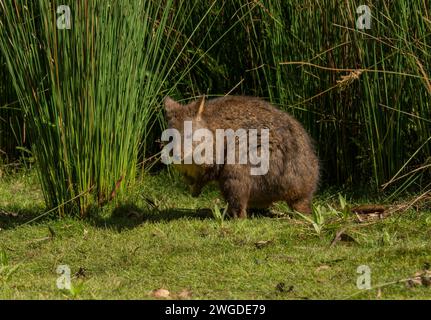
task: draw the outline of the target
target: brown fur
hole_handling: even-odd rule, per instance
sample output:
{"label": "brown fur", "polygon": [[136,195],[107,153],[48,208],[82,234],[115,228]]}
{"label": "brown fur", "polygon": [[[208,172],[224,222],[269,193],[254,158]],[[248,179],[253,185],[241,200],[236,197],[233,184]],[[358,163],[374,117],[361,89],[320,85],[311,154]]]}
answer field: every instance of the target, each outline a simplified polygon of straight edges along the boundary
{"label": "brown fur", "polygon": [[221,190],[229,206],[228,210],[231,216],[245,218],[247,208],[266,208],[276,201],[284,200],[291,208],[304,213],[310,213],[312,197],[317,187],[319,176],[319,164],[309,137],[299,122],[286,113],[277,109],[267,102],[259,98],[239,96],[229,96],[206,101],[202,109],[202,98],[187,105],[181,105],[168,97],[165,101],[165,107],[169,128],[175,128],[182,133],[184,121],[189,120],[193,121],[193,129],[206,128],[215,133],[215,129],[270,129],[270,153],[269,170],[266,175],[254,176],[250,174],[250,164],[200,165],[177,165],[184,174],[188,183],[192,186],[192,193],[195,197],[200,194],[201,189],[209,182],[214,180],[218,181]]}

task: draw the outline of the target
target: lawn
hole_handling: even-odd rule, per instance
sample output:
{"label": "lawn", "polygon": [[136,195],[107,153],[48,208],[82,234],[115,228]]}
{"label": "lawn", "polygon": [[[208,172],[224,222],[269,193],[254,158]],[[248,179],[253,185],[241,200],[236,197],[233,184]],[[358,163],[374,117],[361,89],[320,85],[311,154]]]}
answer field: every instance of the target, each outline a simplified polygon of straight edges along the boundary
{"label": "lawn", "polygon": [[[115,204],[110,204],[84,219],[46,215],[32,222],[26,223],[45,212],[43,198],[34,171],[20,171],[0,177],[0,299],[154,299],[159,294],[168,298],[195,299],[431,299],[429,275],[431,260],[431,209],[426,200],[412,203],[413,195],[390,206],[388,217],[362,214],[360,218],[348,210],[346,214],[329,207],[340,208],[338,192],[320,192],[314,204],[322,206],[320,218],[325,220],[314,226],[308,219],[291,213],[284,205],[278,204],[267,213],[256,213],[246,220],[232,220],[213,213],[215,206],[225,207],[217,189],[209,185],[200,198],[192,198],[180,177],[163,172],[141,178],[139,184]],[[61,265],[70,266],[72,287],[68,290],[57,289],[57,268]],[[357,288],[357,268],[363,264],[370,268],[371,289],[365,290]],[[350,205],[369,203],[382,199],[363,199],[345,196]],[[340,241],[333,241],[338,232]]]}

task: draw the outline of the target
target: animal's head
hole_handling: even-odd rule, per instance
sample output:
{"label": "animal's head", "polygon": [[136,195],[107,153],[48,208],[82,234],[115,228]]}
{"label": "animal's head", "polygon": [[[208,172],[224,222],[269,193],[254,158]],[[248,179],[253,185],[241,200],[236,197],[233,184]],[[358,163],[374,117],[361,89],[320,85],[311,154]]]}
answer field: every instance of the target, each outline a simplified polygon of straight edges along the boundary
{"label": "animal's head", "polygon": [[176,129],[183,134],[184,132],[184,123],[187,121],[191,121],[194,131],[198,129],[205,128],[206,124],[203,118],[203,114],[205,106],[205,97],[203,97],[186,105],[183,105],[169,97],[165,99],[164,103],[168,124],[168,128],[172,128]]}
{"label": "animal's head", "polygon": [[207,128],[207,124],[203,116],[205,109],[205,98],[203,97],[186,105],[183,105],[168,97],[164,102],[167,120],[170,131],[170,136],[174,138],[170,143],[168,150],[169,152],[173,151],[173,163],[178,164],[179,169],[189,176],[197,176],[197,172],[202,169],[199,165],[208,164],[213,160],[209,160],[208,156],[213,154],[211,150],[207,153],[199,150],[205,150],[206,146],[212,145],[213,142],[211,133]]}

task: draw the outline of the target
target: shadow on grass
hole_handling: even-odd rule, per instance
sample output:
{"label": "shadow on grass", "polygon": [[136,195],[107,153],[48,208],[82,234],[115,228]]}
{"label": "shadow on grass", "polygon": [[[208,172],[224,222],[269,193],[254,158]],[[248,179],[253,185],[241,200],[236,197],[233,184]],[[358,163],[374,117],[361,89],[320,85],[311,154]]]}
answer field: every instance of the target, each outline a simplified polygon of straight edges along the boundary
{"label": "shadow on grass", "polygon": [[[17,227],[28,223],[35,218],[44,214],[44,210],[41,208],[27,209],[29,208],[21,208],[14,206],[12,207],[0,208],[0,228],[4,230],[16,228]],[[43,224],[54,219],[59,216],[54,213],[43,216],[30,224]]]}
{"label": "shadow on grass", "polygon": [[[183,219],[208,220],[214,220],[214,216],[212,210],[208,208],[195,209],[183,209],[173,208],[161,210],[156,209],[140,208],[133,204],[125,204],[116,208],[115,208],[110,216],[105,218],[98,215],[91,216],[89,220],[92,225],[102,228],[113,228],[119,232],[135,228],[142,224],[150,223],[168,222]],[[269,214],[269,210],[252,210],[251,217],[268,216]],[[226,221],[232,218],[226,217]]]}
{"label": "shadow on grass", "polygon": [[213,219],[213,215],[211,209],[201,209],[197,210],[187,209],[177,209],[173,208],[164,210],[141,208],[133,204],[123,204],[123,205],[116,207],[109,216],[104,217],[94,212],[88,219],[89,223],[96,227],[103,228],[111,228],[116,230],[119,232],[126,230],[132,229],[146,223],[168,222],[183,219],[197,219],[201,220],[208,219]]}
{"label": "shadow on grass", "polygon": [[[118,232],[135,228],[146,223],[151,223],[168,222],[183,219],[214,220],[214,216],[212,210],[208,208],[194,209],[187,209],[171,208],[162,210],[153,208],[141,208],[131,203],[127,203],[114,208],[111,213],[101,214],[102,210],[98,208],[92,208],[87,216],[84,220],[93,226],[99,228],[109,228],[114,229]],[[7,208],[0,208],[0,228],[4,230],[11,229],[27,224],[32,225],[45,225],[53,221],[58,221],[58,214],[54,212],[48,215],[44,215],[44,210],[41,208],[28,209],[14,206]],[[251,217],[269,216],[269,211],[265,210],[253,210],[249,213]],[[228,220],[232,218],[228,217],[224,218]],[[81,218],[75,217],[78,221]]]}

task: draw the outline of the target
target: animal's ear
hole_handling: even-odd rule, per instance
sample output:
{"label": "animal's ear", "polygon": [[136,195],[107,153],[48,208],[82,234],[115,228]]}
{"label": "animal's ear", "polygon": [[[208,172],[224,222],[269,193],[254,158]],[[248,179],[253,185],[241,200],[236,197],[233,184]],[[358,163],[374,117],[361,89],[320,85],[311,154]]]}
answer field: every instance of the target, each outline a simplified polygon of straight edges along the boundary
{"label": "animal's ear", "polygon": [[204,111],[205,103],[205,95],[203,95],[198,102],[199,107],[196,115],[196,120],[200,121],[201,119],[201,117]]}
{"label": "animal's ear", "polygon": [[177,102],[171,98],[170,97],[166,97],[164,100],[164,106],[168,117],[172,116],[173,112],[181,108],[181,104]]}

